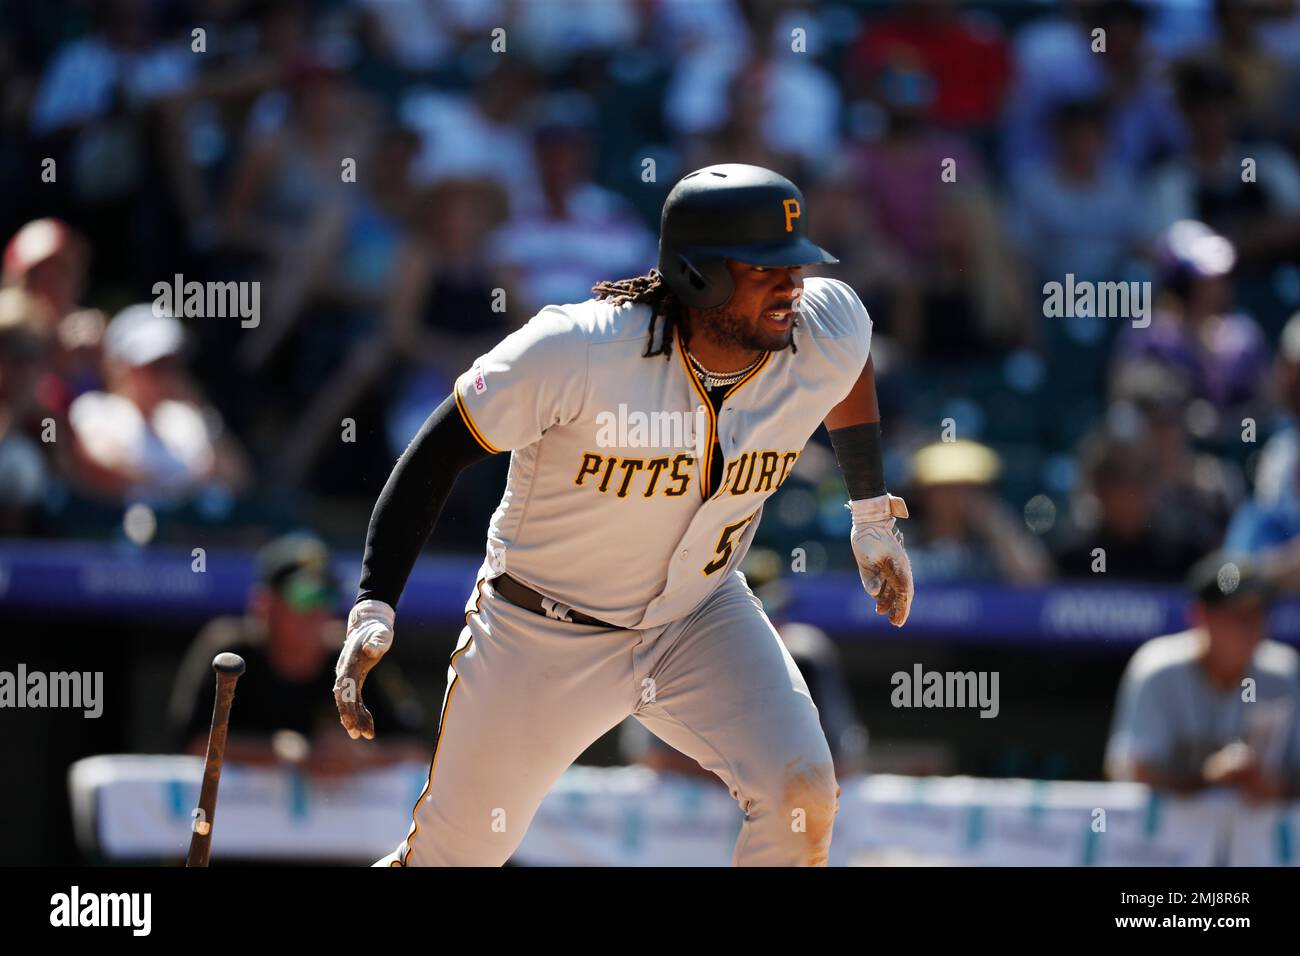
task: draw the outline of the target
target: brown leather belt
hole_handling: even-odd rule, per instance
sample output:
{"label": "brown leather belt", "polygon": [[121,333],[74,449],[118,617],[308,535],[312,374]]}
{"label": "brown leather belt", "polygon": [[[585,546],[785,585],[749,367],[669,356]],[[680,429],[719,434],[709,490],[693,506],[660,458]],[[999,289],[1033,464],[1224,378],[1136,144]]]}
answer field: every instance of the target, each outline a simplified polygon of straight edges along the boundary
{"label": "brown leather belt", "polygon": [[545,597],[540,593],[524,585],[505,573],[490,581],[495,591],[511,603],[521,608],[557,620],[614,630],[615,626]]}

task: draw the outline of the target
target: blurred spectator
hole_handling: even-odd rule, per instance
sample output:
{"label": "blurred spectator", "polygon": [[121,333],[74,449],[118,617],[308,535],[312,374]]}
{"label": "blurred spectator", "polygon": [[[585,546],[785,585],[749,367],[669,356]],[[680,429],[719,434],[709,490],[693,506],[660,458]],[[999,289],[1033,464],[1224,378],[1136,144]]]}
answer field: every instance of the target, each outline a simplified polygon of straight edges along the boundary
{"label": "blurred spectator", "polygon": [[[1052,152],[1051,115],[1059,103],[1066,100],[1099,99],[1105,104],[1108,123],[1106,164],[1134,174],[1183,147],[1187,135],[1178,116],[1174,97],[1164,77],[1162,60],[1148,45],[1146,35],[1147,8],[1131,0],[1102,0],[1098,2],[1066,2],[1059,17],[1050,16],[1025,28],[1017,47],[1017,81],[1005,118],[1000,152],[1008,169],[1015,170],[1024,164],[1050,161]],[[1095,30],[1104,31],[1104,51],[1093,52]]]}
{"label": "blurred spectator", "polygon": [[1254,133],[1269,133],[1276,124],[1274,118],[1287,77],[1287,65],[1264,43],[1265,25],[1271,21],[1270,11],[1279,4],[1226,0],[1214,0],[1213,5],[1218,34],[1217,41],[1198,57],[1207,61],[1215,61],[1229,72],[1240,95],[1241,119],[1244,127]]}
{"label": "blurred spectator", "polygon": [[915,358],[924,361],[965,360],[994,348],[1022,340],[1028,332],[1020,269],[998,217],[977,155],[958,138],[935,129],[928,120],[933,84],[930,77],[898,54],[877,75],[877,94],[885,113],[885,126],[880,141],[861,143],[852,154],[861,188],[888,245],[896,248],[906,264],[899,294],[885,326]]}
{"label": "blurred spectator", "polygon": [[505,19],[506,11],[502,0],[358,0],[357,5],[365,19],[366,33],[375,39],[382,55],[410,76],[428,75],[443,66],[454,53],[456,40],[469,31],[480,30],[484,32]]}
{"label": "blurred spectator", "polygon": [[244,617],[218,617],[205,626],[188,651],[173,688],[166,718],[176,749],[196,754],[205,752],[215,693],[211,662],[217,653],[234,652],[243,658],[248,668],[240,680],[239,704],[232,712],[226,755],[230,762],[259,764],[284,763],[301,765],[312,774],[335,775],[406,759],[428,752],[417,736],[421,725],[420,707],[398,670],[379,669],[366,681],[365,700],[375,719],[376,739],[351,741],[339,725],[333,693],[335,660],[343,642],[344,624],[332,614],[340,596],[326,547],[312,535],[291,534],[268,543],[258,554],[258,581],[250,593],[248,612]]}
{"label": "blurred spectator", "polygon": [[892,319],[892,331],[914,361],[962,365],[982,359],[999,358],[1014,346],[1031,344],[1036,334],[1035,314],[1025,296],[1025,284],[1021,264],[1012,247],[989,194],[979,189],[952,193],[940,216],[932,224],[936,256],[913,271]]}
{"label": "blurred spectator", "polygon": [[1233,244],[1200,222],[1181,221],[1168,228],[1158,243],[1159,284],[1148,326],[1126,323],[1119,337],[1116,360],[1121,365],[1130,361],[1154,361],[1166,365],[1187,376],[1194,397],[1208,401],[1233,429],[1235,413],[1257,401],[1266,376],[1270,355],[1262,332],[1251,317],[1231,310],[1233,289],[1229,279],[1237,259]]}
{"label": "blurred spectator", "polygon": [[404,97],[400,110],[401,122],[419,133],[422,146],[412,171],[418,185],[430,186],[445,178],[487,177],[497,181],[507,193],[512,213],[535,209],[542,201],[538,194],[538,172],[528,134],[527,119],[538,94],[539,80],[532,68],[519,58],[492,56],[490,67],[477,76],[467,95],[417,88]]}
{"label": "blurred spectator", "polygon": [[1012,38],[1013,80],[1014,89],[1008,104],[1008,114],[1034,112],[1020,97],[1038,91],[1045,103],[1086,96],[1086,90],[1099,87],[1099,69],[1089,47],[1090,37],[1098,5],[1095,0],[1062,0],[1038,16],[1023,23]]}
{"label": "blurred spectator", "polygon": [[[824,248],[834,250],[839,262],[825,271],[854,288],[876,322],[876,334],[891,323],[888,319],[910,275],[903,253],[884,233],[869,197],[865,192],[851,152],[844,148],[821,177],[803,188],[809,209],[817,212],[809,220],[810,237]],[[877,375],[881,373],[881,360],[878,353],[879,339],[873,339],[873,353],[876,357]],[[804,278],[823,272],[814,267],[805,267]]]}
{"label": "blurred spectator", "polygon": [[996,20],[962,13],[956,0],[908,0],[897,12],[869,22],[848,54],[849,88],[860,92],[900,52],[915,58],[935,81],[931,117],[942,125],[966,130],[988,126],[998,115],[1010,78],[1010,54]]}
{"label": "blurred spectator", "polygon": [[1244,481],[1233,461],[1196,449],[1192,438],[1203,427],[1198,419],[1207,408],[1204,402],[1193,402],[1188,377],[1169,365],[1147,361],[1135,361],[1120,366],[1110,382],[1110,405],[1106,416],[1123,430],[1142,434],[1154,455],[1154,466],[1149,479],[1158,486],[1162,507],[1178,514],[1180,522],[1197,545],[1198,552],[1205,553],[1219,545],[1233,510],[1244,496]]}
{"label": "blurred spectator", "polygon": [[738,162],[778,170],[794,180],[804,181],[808,179],[801,155],[789,148],[790,143],[770,137],[767,126],[769,106],[766,80],[760,61],[753,61],[748,66],[737,71],[726,91],[727,112],[725,118],[717,128],[691,142],[683,164],[683,171],[726,162]]}
{"label": "blurred spectator", "polygon": [[1260,43],[1269,51],[1292,67],[1300,65],[1300,3],[1295,0],[1274,0],[1262,6],[1262,17],[1254,26]]}
{"label": "blurred spectator", "polygon": [[911,463],[911,496],[916,503],[906,531],[908,552],[917,582],[1000,581],[1013,584],[1031,584],[1047,580],[1053,571],[1048,551],[994,493],[992,486],[1001,469],[1001,460],[990,448],[970,440],[931,443],[917,451]]}
{"label": "blurred spectator", "polygon": [[[886,235],[901,248],[916,269],[936,254],[938,242],[933,233],[933,224],[941,217],[948,196],[955,190],[979,187],[986,181],[979,155],[962,138],[935,128],[931,120],[934,97],[934,78],[925,68],[900,54],[883,65],[874,78],[873,94],[883,112],[879,139],[863,141],[853,149],[861,187]],[[951,165],[952,180],[943,175]]]}
{"label": "blurred spectator", "polygon": [[450,392],[454,378],[525,318],[503,309],[512,299],[499,297],[495,290],[506,288],[506,279],[486,254],[486,238],[504,217],[506,199],[499,185],[490,179],[446,179],[411,201],[417,211],[412,228],[402,233],[381,325],[372,336],[353,346],[299,418],[273,469],[276,479],[291,487],[307,475],[323,443],[337,431],[339,421],[371,390],[382,386],[388,406],[387,441],[393,455],[400,454],[429,413]]}
{"label": "blurred spectator", "polygon": [[671,65],[672,73],[663,103],[664,122],[673,133],[681,137],[703,136],[719,129],[732,113],[728,91],[734,89],[734,80],[756,45],[737,0],[666,0],[655,4],[654,27],[650,35],[661,57]]}
{"label": "blurred spectator", "polygon": [[1011,216],[1012,230],[1022,254],[1033,267],[1035,285],[1050,281],[1063,282],[1067,272],[1090,282],[1121,279],[1130,256],[1136,251],[1142,227],[1140,194],[1135,181],[1126,169],[1108,164],[1106,109],[1099,99],[1061,101],[1052,113],[1053,153],[1051,160],[1033,164],[1012,179],[1013,203]]}
{"label": "blurred spectator", "polygon": [[[31,124],[37,136],[70,129],[103,133],[107,127],[95,125],[118,111],[178,91],[189,83],[195,68],[187,47],[154,43],[152,6],[142,0],[104,0],[94,5],[95,29],[88,35],[68,42],[56,53],[42,79],[32,109]],[[104,171],[106,175],[122,176],[124,170]],[[81,140],[82,149],[92,148],[90,139]],[[83,191],[93,190],[89,183],[82,182]]]}
{"label": "blurred spectator", "polygon": [[[767,140],[779,151],[798,155],[811,176],[818,176],[839,150],[843,96],[839,84],[820,64],[815,56],[825,49],[825,37],[819,21],[807,7],[775,5],[765,10],[773,18],[769,24],[757,23],[756,30],[767,30],[767,54],[746,72],[755,73],[761,82],[765,107],[763,126]],[[792,30],[802,29],[808,55],[791,53]]]}
{"label": "blurred spectator", "polygon": [[840,91],[826,73],[801,57],[756,57],[737,70],[727,88],[727,117],[688,153],[685,165],[690,170],[721,163],[746,163],[784,171],[802,183],[833,160],[840,145]]}
{"label": "blurred spectator", "polygon": [[146,267],[160,268],[166,275],[174,263],[177,245],[172,239],[180,226],[174,192],[184,152],[169,148],[181,140],[175,107],[193,88],[202,58],[191,53],[189,32],[168,38],[158,33],[160,6],[143,0],[107,0],[93,5],[91,32],[65,41],[45,66],[31,104],[30,127],[42,160],[53,159],[58,177],[43,186],[55,201],[75,205],[77,225],[88,235],[101,262],[115,279],[147,280]]}
{"label": "blurred spectator", "polygon": [[18,534],[30,532],[36,527],[39,509],[50,489],[50,466],[42,447],[25,429],[28,418],[37,408],[36,388],[47,354],[47,338],[32,317],[32,298],[18,289],[0,289],[0,534]]}
{"label": "blurred spectator", "polygon": [[388,301],[397,270],[396,262],[408,231],[422,212],[421,192],[412,179],[411,168],[420,142],[414,131],[396,125],[389,125],[377,133],[368,153],[366,176],[359,178],[362,189],[349,207],[337,253],[337,275],[323,277],[319,295],[346,309],[367,316],[382,309]]}
{"label": "blurred spectator", "polygon": [[358,94],[341,73],[321,60],[302,60],[290,70],[291,108],[280,128],[257,135],[250,144],[233,176],[224,213],[225,244],[256,255],[263,265],[265,293],[259,325],[242,336],[238,362],[246,372],[258,371],[283,343],[303,314],[305,304],[331,286],[340,271],[340,259],[361,190],[343,181],[343,161],[351,157],[364,173],[375,127]]}
{"label": "blurred spectator", "polygon": [[84,288],[87,268],[88,248],[83,238],[61,220],[54,218],[43,218],[29,222],[16,232],[5,247],[3,262],[3,284],[7,287],[17,287],[43,300],[48,307],[53,321],[61,320],[77,307]]}
{"label": "blurred spectator", "polygon": [[591,137],[594,114],[590,102],[582,96],[558,96],[542,103],[534,122],[533,135],[542,206],[532,210],[512,210],[510,219],[489,238],[488,257],[501,266],[522,303],[511,303],[527,318],[547,304],[579,302],[590,297],[593,284],[611,275],[643,274],[657,259],[657,241],[624,198],[595,184],[590,177],[595,153]]}
{"label": "blurred spectator", "polygon": [[87,392],[74,400],[68,413],[75,440],[75,459],[79,484],[94,495],[111,499],[142,499],[163,503],[183,502],[210,485],[235,493],[243,488],[251,476],[244,455],[232,437],[224,433],[220,421],[180,363],[185,336],[181,322],[169,316],[156,314],[151,304],[139,304],[122,311],[110,323],[104,335],[105,378],[108,390]]}
{"label": "blurred spectator", "polygon": [[1253,498],[1242,505],[1233,517],[1223,546],[1231,552],[1253,554],[1264,552],[1288,566],[1281,582],[1288,587],[1300,587],[1300,574],[1291,571],[1291,564],[1300,573],[1300,556],[1294,544],[1300,543],[1300,315],[1299,311],[1289,319],[1282,333],[1274,374],[1281,424],[1261,450],[1255,470]]}
{"label": "blurred spectator", "polygon": [[1052,154],[1049,122],[1052,110],[1061,103],[1103,97],[1104,75],[1099,59],[1090,49],[1093,0],[1063,0],[1050,11],[1024,24],[1014,37],[1012,82],[1002,123],[1001,142],[1004,165],[1013,169],[1020,164],[1043,164],[1050,161]]}
{"label": "blurred spectator", "polygon": [[[679,132],[708,142],[703,152],[688,151],[684,167],[688,169],[724,162],[742,162],[785,170],[803,183],[820,172],[834,157],[840,144],[841,91],[832,77],[810,55],[790,54],[791,29],[802,28],[809,51],[815,52],[818,44],[818,22],[796,7],[786,11],[787,16],[772,20],[781,7],[755,8],[758,51],[725,64],[712,64],[705,68],[720,81],[711,89],[720,102],[708,106],[708,123],[679,124]],[[670,112],[667,120],[677,119]]]}
{"label": "blurred spectator", "polygon": [[100,368],[100,347],[105,318],[98,310],[79,309],[78,304],[85,285],[88,262],[88,247],[83,237],[58,218],[43,218],[27,223],[9,241],[4,253],[3,286],[24,291],[34,299],[31,308],[53,350],[51,360],[38,386],[41,402],[62,417],[77,394],[103,386]]}
{"label": "blurred spectator", "polygon": [[1267,639],[1271,587],[1255,566],[1244,560],[1233,562],[1220,552],[1199,562],[1191,574],[1190,630],[1149,640],[1131,659],[1120,686],[1106,759],[1107,775],[1114,780],[1132,780],[1183,795],[1216,786],[1233,787],[1252,803],[1300,797],[1300,657],[1293,648]]}
{"label": "blurred spectator", "polygon": [[527,309],[508,309],[509,295],[498,305],[494,292],[506,284],[495,263],[486,253],[486,240],[505,217],[506,199],[498,185],[485,179],[445,180],[425,193],[420,205],[422,216],[401,250],[389,307],[388,330],[394,348],[409,365],[441,373],[448,392],[453,378],[469,367],[473,359],[492,346],[514,325],[521,324],[530,314]]}
{"label": "blurred spectator", "polygon": [[908,273],[889,323],[885,326],[915,362],[963,365],[1033,341],[1036,325],[1024,293],[1021,264],[1014,254],[988,195],[979,190],[951,194],[932,227],[936,254],[921,267]]}
{"label": "blurred spectator", "polygon": [[[1061,465],[1106,408],[1146,436],[1154,452],[1158,510],[1180,515],[1198,549],[1210,544],[1238,495],[1236,423],[1260,407],[1267,338],[1231,304],[1234,298],[1265,326],[1293,309],[1286,270],[1251,270],[1293,252],[1294,161],[1254,137],[1300,145],[1300,124],[1284,108],[1300,85],[1300,15],[1293,0],[1262,6],[1223,2],[1169,8],[1118,0],[1005,5],[916,0],[857,9],[857,35],[838,30],[844,12],[806,2],[578,0],[557,12],[547,0],[358,0],[347,2],[200,3],[192,12],[146,0],[109,0],[69,21],[40,7],[12,11],[18,39],[0,39],[0,168],[26,176],[46,155],[58,161],[58,179],[0,204],[9,231],[40,215],[10,242],[4,282],[50,302],[28,310],[49,345],[20,434],[49,416],[64,431],[68,409],[122,408],[124,377],[154,379],[103,355],[104,316],[179,271],[188,279],[260,282],[261,325],[236,335],[214,322],[192,326],[198,344],[188,385],[229,424],[205,443],[219,449],[233,432],[253,451],[260,476],[239,524],[285,492],[308,509],[327,495],[341,528],[369,509],[371,466],[400,449],[457,372],[544,302],[586,299],[592,280],[652,266],[659,191],[639,181],[640,161],[655,156],[663,183],[678,170],[716,160],[760,162],[793,176],[808,197],[812,229],[842,260],[826,272],[852,284],[872,312],[882,402],[929,422],[933,403],[959,403],[987,414],[986,433],[1016,456],[1015,484],[1047,465]],[[1185,254],[1165,255],[1158,310],[1145,330],[1084,316],[1042,323],[1037,290],[1045,279],[1142,279],[1137,255],[1155,220],[1198,215],[1238,242],[1238,276]],[[124,476],[105,476],[77,441],[42,449],[54,470],[120,500]],[[207,481],[172,461],[164,499],[194,502],[209,520]],[[1193,153],[1165,61],[1192,51],[1197,59],[1174,74],[1196,137]],[[452,528],[477,538],[476,510],[458,501]],[[484,49],[485,29],[508,29],[509,57]],[[896,457],[916,423],[899,418],[887,451]],[[357,422],[357,444],[334,441],[341,419]],[[205,54],[189,51],[193,24],[207,28]],[[1164,160],[1141,198],[1131,180]],[[807,53],[790,52],[793,26],[806,30]],[[1242,156],[1256,160],[1257,182],[1241,183]],[[486,473],[473,492],[487,500],[496,489]],[[344,181],[342,159],[356,159],[356,181]],[[1096,28],[1105,31],[1105,53],[1091,49]],[[796,514],[800,487],[784,492]]]}
{"label": "blurred spectator", "polygon": [[617,50],[632,43],[638,32],[642,12],[636,0],[571,0],[558,4],[545,0],[517,0],[516,29],[529,38],[529,57],[548,68],[561,68],[579,54]]}
{"label": "blurred spectator", "polygon": [[[1178,74],[1178,98],[1191,135],[1189,150],[1155,170],[1149,188],[1149,227],[1153,232],[1166,229],[1179,220],[1200,220],[1232,240],[1243,263],[1252,265],[1293,254],[1300,245],[1300,168],[1286,150],[1267,142],[1241,142],[1241,100],[1232,75],[1216,64],[1194,61],[1183,65]],[[1249,160],[1253,172],[1244,165]]]}
{"label": "blurred spectator", "polygon": [[1195,529],[1185,510],[1163,495],[1164,488],[1157,478],[1160,458],[1143,421],[1117,416],[1096,428],[1083,442],[1079,452],[1080,483],[1071,512],[1071,523],[1062,530],[1056,553],[1058,567],[1064,577],[1154,581],[1179,581],[1201,552]]}

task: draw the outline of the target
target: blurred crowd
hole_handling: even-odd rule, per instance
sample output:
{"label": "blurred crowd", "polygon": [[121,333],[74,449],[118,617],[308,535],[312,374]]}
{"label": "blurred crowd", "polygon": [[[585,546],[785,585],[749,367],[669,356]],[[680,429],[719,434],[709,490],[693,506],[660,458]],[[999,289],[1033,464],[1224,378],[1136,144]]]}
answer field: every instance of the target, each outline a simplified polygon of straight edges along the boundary
{"label": "blurred crowd", "polygon": [[[1300,113],[1300,5],[1291,0],[1068,1],[464,0],[0,0],[0,226],[5,244],[0,309],[0,533],[35,536],[132,535],[126,508],[144,504],[155,517],[148,533],[182,540],[195,527],[235,543],[306,525],[353,550],[392,461],[471,359],[547,303],[585,300],[594,282],[642,274],[655,264],[658,208],[673,180],[715,161],[763,164],[790,176],[806,193],[812,238],[842,260],[826,270],[857,289],[872,314],[891,488],[915,501],[906,534],[918,580],[1038,581],[1095,575],[1173,582],[1223,540],[1247,550],[1282,545],[1300,529],[1300,230]],[[828,450],[810,448],[767,513],[760,537],[779,551],[806,548],[810,567],[850,563],[843,487]],[[437,536],[441,546],[479,549],[505,463],[492,460],[460,482]],[[159,312],[156,283],[258,283],[258,319]],[[1145,310],[1116,317],[1084,309],[1048,316],[1045,283],[1149,283]]]}

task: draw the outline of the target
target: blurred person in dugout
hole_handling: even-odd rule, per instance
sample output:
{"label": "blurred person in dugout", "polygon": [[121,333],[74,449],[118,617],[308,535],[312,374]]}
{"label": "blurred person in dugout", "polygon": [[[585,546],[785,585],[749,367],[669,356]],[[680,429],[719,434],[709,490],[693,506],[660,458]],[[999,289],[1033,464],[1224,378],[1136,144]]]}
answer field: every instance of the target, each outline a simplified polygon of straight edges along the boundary
{"label": "blurred person in dugout", "polygon": [[1179,794],[1191,794],[1213,787],[1230,787],[1251,803],[1300,798],[1300,655],[1289,646],[1267,639],[1273,584],[1253,561],[1217,552],[1198,562],[1187,580],[1192,594],[1189,631],[1153,638],[1136,651],[1121,680],[1105,762],[1109,779],[1134,781]]}
{"label": "blurred person in dugout", "polygon": [[192,644],[178,672],[166,718],[173,747],[200,756],[205,752],[215,693],[211,662],[216,654],[229,651],[239,654],[248,666],[239,683],[238,702],[232,711],[227,749],[228,761],[257,765],[293,765],[319,776],[337,775],[408,759],[427,760],[426,745],[419,735],[422,719],[420,705],[398,671],[375,674],[366,686],[366,702],[382,735],[375,741],[353,741],[337,732],[337,716],[333,700],[334,664],[344,636],[344,623],[335,613],[339,592],[325,544],[309,534],[295,533],[268,543],[257,555],[257,581],[251,590],[246,615],[217,617],[206,625]]}
{"label": "blurred person in dugout", "polygon": [[1001,460],[994,450],[971,440],[931,443],[916,452],[911,462],[910,491],[920,503],[907,533],[915,579],[933,582],[991,580],[1020,584],[1043,582],[1052,575],[1052,561],[1044,545],[1026,529],[1022,521],[998,498],[993,485],[1001,470]]}
{"label": "blurred person in dugout", "polygon": [[137,304],[122,311],[108,324],[103,341],[103,367],[106,390],[85,392],[73,401],[68,412],[74,438],[73,465],[80,488],[96,497],[114,500],[141,499],[163,504],[180,504],[208,489],[237,494],[248,484],[251,469],[241,448],[223,427],[220,418],[185,370],[181,360],[186,340],[184,327],[172,316],[157,313],[151,304]]}
{"label": "blurred person in dugout", "polygon": [[[868,732],[858,716],[843,671],[839,652],[833,641],[820,628],[792,619],[788,611],[790,596],[788,587],[782,579],[783,565],[781,555],[769,549],[755,549],[744,559],[743,572],[747,583],[770,618],[791,658],[807,685],[830,749],[837,780],[865,773],[867,766]],[[629,718],[619,728],[619,748],[626,763],[646,766],[660,773],[697,777],[716,786],[719,782],[717,776],[659,739],[636,720]]]}

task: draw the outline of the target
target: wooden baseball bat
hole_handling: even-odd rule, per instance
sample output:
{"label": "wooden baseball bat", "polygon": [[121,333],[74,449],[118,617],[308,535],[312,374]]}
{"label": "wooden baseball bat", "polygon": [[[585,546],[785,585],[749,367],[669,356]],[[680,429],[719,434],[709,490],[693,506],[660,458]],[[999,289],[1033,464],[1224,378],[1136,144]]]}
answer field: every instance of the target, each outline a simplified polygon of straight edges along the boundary
{"label": "wooden baseball bat", "polygon": [[192,827],[192,836],[186,863],[187,867],[208,867],[212,831],[220,779],[224,760],[229,718],[236,682],[245,669],[245,661],[236,654],[227,652],[216,655],[213,661],[216,683],[216,692],[212,721],[209,734],[198,808]]}

